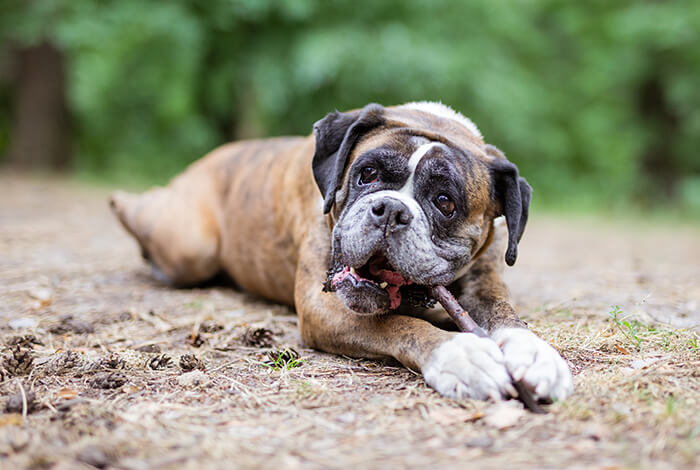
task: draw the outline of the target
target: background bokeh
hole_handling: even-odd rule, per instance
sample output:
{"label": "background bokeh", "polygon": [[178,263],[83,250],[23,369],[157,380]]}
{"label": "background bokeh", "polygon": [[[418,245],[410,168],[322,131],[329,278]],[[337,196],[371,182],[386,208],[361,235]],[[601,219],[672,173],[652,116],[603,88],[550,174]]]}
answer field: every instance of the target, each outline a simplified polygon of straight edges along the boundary
{"label": "background bokeh", "polygon": [[414,100],[439,100],[472,117],[489,141],[503,149],[533,184],[537,204],[566,209],[671,209],[696,216],[700,212],[700,1],[521,0],[513,1],[384,0],[380,1],[302,0],[180,0],[158,1],[120,0],[1,0],[0,5],[0,157],[5,166],[39,169],[65,168],[74,173],[119,182],[163,182],[214,146],[232,139],[310,132],[312,124],[330,110],[357,108],[371,101],[389,105]]}

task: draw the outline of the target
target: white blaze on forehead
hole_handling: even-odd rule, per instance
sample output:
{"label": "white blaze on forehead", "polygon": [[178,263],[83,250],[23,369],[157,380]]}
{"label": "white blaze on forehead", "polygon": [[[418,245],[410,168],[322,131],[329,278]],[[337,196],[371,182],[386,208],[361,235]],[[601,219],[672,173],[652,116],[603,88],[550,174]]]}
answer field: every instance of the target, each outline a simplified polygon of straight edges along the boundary
{"label": "white blaze on forehead", "polygon": [[400,192],[409,196],[409,197],[413,197],[413,183],[415,171],[422,158],[434,147],[442,144],[438,142],[432,142],[421,145],[410,157],[408,162],[409,172],[410,170],[409,176],[405,184],[399,191]]}
{"label": "white blaze on forehead", "polygon": [[479,130],[473,121],[448,106],[438,102],[420,101],[422,102],[410,102],[401,106],[412,110],[413,109],[429,113],[437,116],[455,121],[463,125],[478,137],[483,139],[483,137]]}

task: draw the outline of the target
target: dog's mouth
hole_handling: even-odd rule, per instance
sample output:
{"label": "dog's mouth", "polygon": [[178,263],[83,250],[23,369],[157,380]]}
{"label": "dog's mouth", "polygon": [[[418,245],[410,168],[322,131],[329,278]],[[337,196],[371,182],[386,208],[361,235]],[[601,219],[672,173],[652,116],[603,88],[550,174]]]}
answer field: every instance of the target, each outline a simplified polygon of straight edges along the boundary
{"label": "dog's mouth", "polygon": [[329,276],[329,290],[336,290],[341,284],[348,283],[354,287],[368,288],[385,293],[388,297],[390,309],[398,308],[402,300],[402,295],[400,288],[403,286],[413,285],[412,281],[405,278],[390,264],[384,254],[379,253],[372,256],[364,265],[357,267],[353,267],[346,265],[338,265]]}

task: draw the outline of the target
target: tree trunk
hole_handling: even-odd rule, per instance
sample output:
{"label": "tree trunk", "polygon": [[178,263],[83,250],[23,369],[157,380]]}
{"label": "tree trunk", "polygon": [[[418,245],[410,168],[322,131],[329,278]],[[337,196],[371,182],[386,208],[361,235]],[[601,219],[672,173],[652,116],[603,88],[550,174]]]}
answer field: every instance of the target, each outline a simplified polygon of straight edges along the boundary
{"label": "tree trunk", "polygon": [[641,86],[639,92],[639,108],[643,119],[650,125],[654,138],[641,157],[641,168],[648,179],[654,183],[655,194],[669,201],[676,197],[676,190],[681,177],[676,158],[667,142],[673,142],[678,128],[679,119],[669,104],[663,84],[658,76],[652,75]]}
{"label": "tree trunk", "polygon": [[37,45],[18,49],[15,56],[14,76],[13,111],[11,127],[11,139],[6,161],[10,166],[26,169],[57,169],[67,167],[70,161],[70,145],[69,122],[66,100],[65,85],[65,71],[63,54],[49,42],[43,42]]}

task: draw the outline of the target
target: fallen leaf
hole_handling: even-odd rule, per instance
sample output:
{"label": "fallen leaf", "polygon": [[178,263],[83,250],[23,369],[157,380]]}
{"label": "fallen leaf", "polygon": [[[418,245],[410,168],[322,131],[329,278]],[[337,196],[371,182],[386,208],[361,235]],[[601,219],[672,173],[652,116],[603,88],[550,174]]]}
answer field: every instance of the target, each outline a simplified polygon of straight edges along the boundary
{"label": "fallen leaf", "polygon": [[623,354],[628,355],[630,354],[628,350],[621,346],[616,344],[615,346],[618,351]]}
{"label": "fallen leaf", "polygon": [[68,388],[63,388],[57,394],[59,398],[66,399],[72,399],[77,397],[79,393],[77,390]]}
{"label": "fallen leaf", "polygon": [[12,413],[8,414],[0,415],[0,427],[9,426],[21,426],[23,423],[22,415],[18,413]]}
{"label": "fallen leaf", "polygon": [[489,426],[502,430],[513,426],[517,423],[519,419],[527,413],[519,402],[512,401],[502,402],[496,405],[487,411],[484,421]]}
{"label": "fallen leaf", "polygon": [[200,370],[197,369],[190,372],[184,373],[178,377],[177,381],[180,386],[185,387],[206,386],[210,381],[206,374]]}
{"label": "fallen leaf", "polygon": [[460,408],[446,408],[442,407],[430,411],[429,416],[435,423],[443,426],[470,421],[473,421],[483,416],[483,413],[478,412],[474,413]]}

